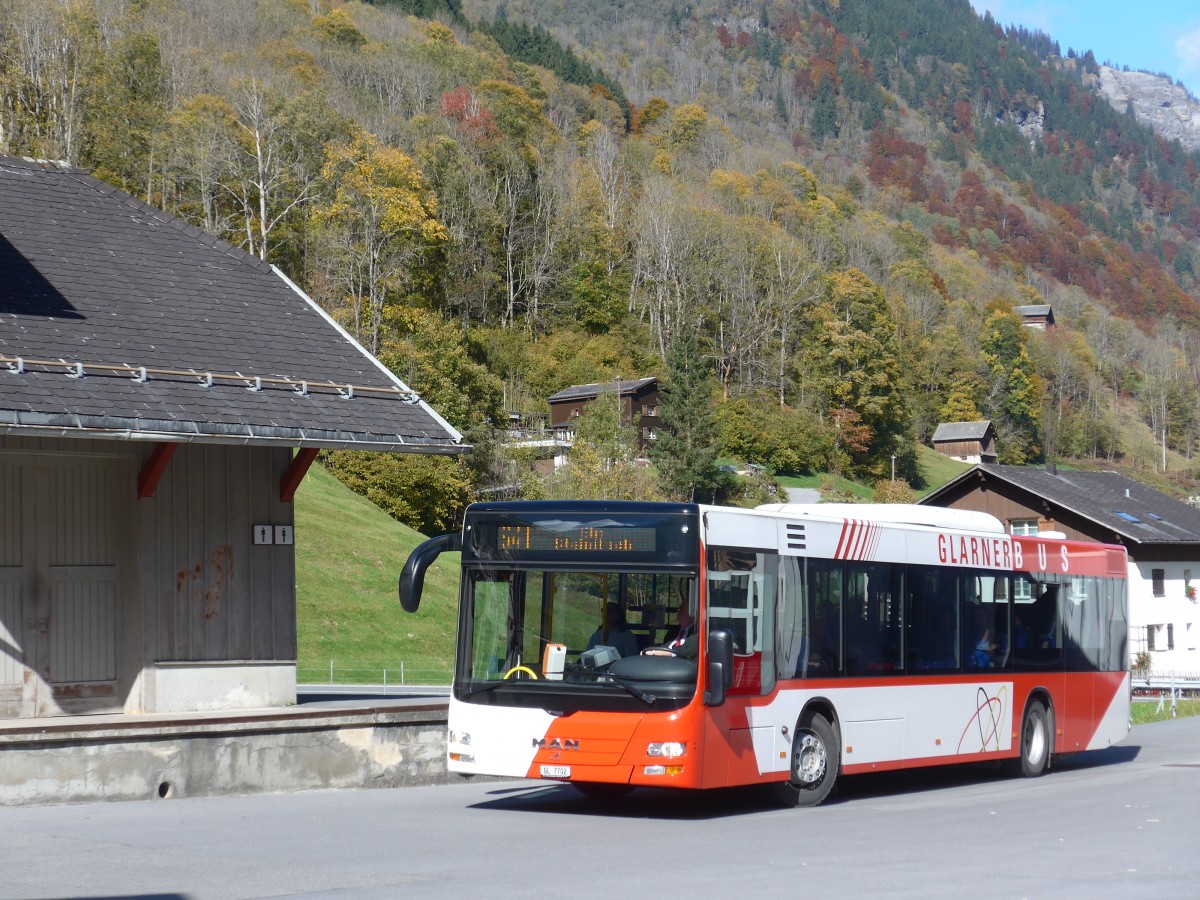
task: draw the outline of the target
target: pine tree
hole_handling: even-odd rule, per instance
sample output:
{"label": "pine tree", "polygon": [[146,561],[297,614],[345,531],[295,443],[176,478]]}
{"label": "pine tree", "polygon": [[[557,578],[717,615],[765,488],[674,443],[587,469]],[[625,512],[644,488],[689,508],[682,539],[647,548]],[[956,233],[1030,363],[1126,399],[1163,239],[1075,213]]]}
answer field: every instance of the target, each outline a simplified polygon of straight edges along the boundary
{"label": "pine tree", "polygon": [[711,399],[716,384],[712,371],[703,358],[697,336],[693,330],[685,329],[676,339],[667,360],[667,377],[659,392],[659,411],[663,426],[653,446],[651,454],[659,470],[664,489],[669,493],[687,500],[714,502],[722,486],[722,479],[717,464],[717,423]]}
{"label": "pine tree", "polygon": [[824,78],[821,83],[816,96],[814,109],[810,129],[813,140],[818,141],[826,137],[836,137],[838,132],[836,96],[830,78]]}

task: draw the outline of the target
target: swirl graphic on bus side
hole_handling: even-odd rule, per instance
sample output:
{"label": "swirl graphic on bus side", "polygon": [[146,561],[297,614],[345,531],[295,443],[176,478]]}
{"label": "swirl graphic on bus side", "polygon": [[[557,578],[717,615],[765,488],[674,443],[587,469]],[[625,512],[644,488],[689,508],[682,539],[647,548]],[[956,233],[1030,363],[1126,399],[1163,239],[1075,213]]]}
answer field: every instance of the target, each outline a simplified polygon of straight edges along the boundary
{"label": "swirl graphic on bus side", "polygon": [[1000,749],[1000,731],[1006,718],[1007,686],[1001,686],[995,697],[989,696],[985,688],[981,686],[977,690],[977,709],[967,724],[960,738],[956,752],[960,753],[964,752],[964,743],[973,725],[977,728],[980,740],[978,748],[970,748],[965,752],[980,752]]}

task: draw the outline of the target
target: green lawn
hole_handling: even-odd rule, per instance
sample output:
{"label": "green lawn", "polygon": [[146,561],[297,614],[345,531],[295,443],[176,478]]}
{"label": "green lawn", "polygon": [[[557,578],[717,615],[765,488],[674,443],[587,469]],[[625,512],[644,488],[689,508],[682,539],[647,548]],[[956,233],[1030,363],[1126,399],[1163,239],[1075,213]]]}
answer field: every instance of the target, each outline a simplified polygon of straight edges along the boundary
{"label": "green lawn", "polygon": [[776,476],[776,481],[784,487],[801,488],[809,488],[825,490],[831,483],[835,490],[841,493],[851,494],[865,502],[869,502],[872,495],[872,489],[868,486],[863,485],[838,476],[823,474],[806,476]]}
{"label": "green lawn", "polygon": [[[1162,710],[1159,711],[1159,700],[1135,700],[1132,705],[1131,719],[1134,725],[1141,725],[1171,719],[1171,698],[1166,698],[1162,704]],[[1176,717],[1190,717],[1200,715],[1200,699],[1182,699],[1177,702]]]}
{"label": "green lawn", "polygon": [[[919,447],[919,465],[925,486],[916,492],[919,498],[948,482],[970,468],[970,464],[954,460],[928,447]],[[834,490],[841,494],[854,497],[869,503],[872,497],[872,487],[825,473],[806,476],[781,475],[776,477],[776,481],[784,487],[819,489],[826,492],[831,484]]]}
{"label": "green lawn", "polygon": [[402,665],[408,683],[449,683],[457,610],[458,554],[446,554],[428,571],[421,611],[411,615],[400,610],[396,589],[398,576],[410,550],[425,538],[389,517],[370,502],[350,491],[319,465],[314,465],[296,495],[296,548],[298,640],[298,680],[302,683],[330,681],[330,662],[337,683],[382,682],[400,683]]}

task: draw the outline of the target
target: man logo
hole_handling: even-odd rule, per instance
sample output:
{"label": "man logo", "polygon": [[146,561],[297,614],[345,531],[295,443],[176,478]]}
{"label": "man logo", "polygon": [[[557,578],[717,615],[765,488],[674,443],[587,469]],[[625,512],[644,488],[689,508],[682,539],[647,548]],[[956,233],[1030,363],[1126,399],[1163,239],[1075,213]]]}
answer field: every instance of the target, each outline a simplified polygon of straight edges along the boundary
{"label": "man logo", "polygon": [[540,750],[554,750],[577,751],[580,749],[580,740],[554,738],[549,740],[544,739],[532,738],[532,746]]}

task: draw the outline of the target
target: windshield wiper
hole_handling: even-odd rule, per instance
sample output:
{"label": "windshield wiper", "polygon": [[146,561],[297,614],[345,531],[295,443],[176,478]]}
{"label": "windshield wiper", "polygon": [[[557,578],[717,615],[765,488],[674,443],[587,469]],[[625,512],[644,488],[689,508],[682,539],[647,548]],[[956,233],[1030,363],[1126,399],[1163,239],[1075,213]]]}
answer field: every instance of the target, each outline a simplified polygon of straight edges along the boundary
{"label": "windshield wiper", "polygon": [[650,705],[657,702],[658,697],[643,690],[621,676],[604,671],[590,670],[584,670],[586,674],[594,676],[599,684],[601,679],[606,679],[605,683],[614,683],[636,698]]}
{"label": "windshield wiper", "polygon": [[607,677],[620,686],[634,697],[652,706],[658,700],[657,696],[644,691],[625,679],[619,676],[609,674]]}
{"label": "windshield wiper", "polygon": [[468,691],[467,696],[473,696],[484,693],[490,692],[511,682],[504,679],[493,682],[487,682],[484,686]]}
{"label": "windshield wiper", "polygon": [[[615,684],[632,696],[649,705],[655,704],[658,699],[657,695],[646,692],[624,678],[610,673],[592,670],[585,673],[596,678],[597,683]],[[490,692],[502,686],[519,683],[506,680],[501,680],[493,682],[489,682],[480,687],[472,689],[467,693],[468,697]],[[536,686],[535,682],[523,681],[519,684],[528,684]],[[575,674],[584,674],[582,671]]]}

